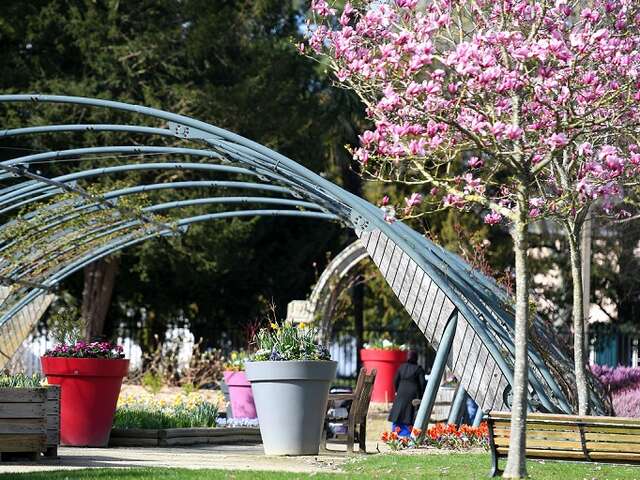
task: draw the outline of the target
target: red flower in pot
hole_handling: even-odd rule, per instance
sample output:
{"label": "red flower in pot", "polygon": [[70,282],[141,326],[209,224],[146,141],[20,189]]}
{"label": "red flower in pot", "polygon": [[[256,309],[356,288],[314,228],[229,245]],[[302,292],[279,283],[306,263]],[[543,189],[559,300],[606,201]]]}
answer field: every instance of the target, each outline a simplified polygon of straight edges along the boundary
{"label": "red flower in pot", "polygon": [[107,447],[110,432],[123,378],[127,375],[129,362],[124,356],[122,347],[108,342],[95,342],[89,343],[80,341],[72,345],[60,344],[45,353],[41,358],[42,368],[49,384],[59,385],[61,389],[60,435],[62,445]]}

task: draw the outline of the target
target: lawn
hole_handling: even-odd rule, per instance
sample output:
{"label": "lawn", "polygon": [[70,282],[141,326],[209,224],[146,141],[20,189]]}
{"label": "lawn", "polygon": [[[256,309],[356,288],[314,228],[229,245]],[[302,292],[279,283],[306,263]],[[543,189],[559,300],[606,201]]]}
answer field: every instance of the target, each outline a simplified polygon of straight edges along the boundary
{"label": "lawn", "polygon": [[[356,460],[345,465],[343,473],[333,474],[328,473],[311,475],[276,472],[167,469],[163,468],[107,469],[99,468],[82,470],[0,475],[1,480],[17,479],[24,480],[144,480],[160,479],[167,480],[216,480],[220,479],[253,480],[280,479],[284,480],[308,478],[328,480],[351,479],[414,479],[418,478],[441,479],[486,479],[490,464],[488,454],[475,454],[424,455],[378,455]],[[640,467],[545,461],[547,462],[530,461],[528,465],[530,479],[587,479],[591,480],[640,479]]]}

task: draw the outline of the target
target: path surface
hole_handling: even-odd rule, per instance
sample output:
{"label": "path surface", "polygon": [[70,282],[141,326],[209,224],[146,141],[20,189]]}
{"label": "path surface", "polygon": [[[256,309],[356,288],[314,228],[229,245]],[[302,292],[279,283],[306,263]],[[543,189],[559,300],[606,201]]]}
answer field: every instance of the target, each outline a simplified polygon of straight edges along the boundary
{"label": "path surface", "polygon": [[341,465],[348,460],[346,453],[337,451],[316,456],[294,457],[279,457],[265,456],[261,445],[205,445],[178,448],[174,447],[162,448],[89,448],[61,447],[58,452],[60,458],[56,460],[44,458],[37,462],[0,462],[0,473],[45,471],[100,467],[167,467],[197,469],[272,470],[302,473],[327,472],[338,472]]}

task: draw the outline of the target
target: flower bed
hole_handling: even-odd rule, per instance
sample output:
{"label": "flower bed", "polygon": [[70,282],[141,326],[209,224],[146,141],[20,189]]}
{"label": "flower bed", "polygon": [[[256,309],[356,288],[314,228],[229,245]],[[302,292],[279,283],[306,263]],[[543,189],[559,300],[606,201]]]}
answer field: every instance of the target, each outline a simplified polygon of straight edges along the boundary
{"label": "flower bed", "polygon": [[124,395],[120,398],[114,420],[114,426],[111,432],[110,446],[182,446],[200,444],[262,443],[257,421],[248,419],[226,419],[218,417],[219,401],[208,401],[204,396],[197,393],[177,395],[170,400],[149,395]]}
{"label": "flower bed", "polygon": [[218,404],[206,400],[198,394],[176,396],[172,402],[162,399],[157,399],[151,395],[145,396],[122,396],[119,400],[114,419],[113,426],[117,429],[156,429],[202,427],[216,427],[219,414]]}
{"label": "flower bed", "polygon": [[626,367],[619,366],[614,368],[609,366],[591,365],[591,372],[597,377],[611,396],[614,411],[616,416],[640,418],[640,368]]}
{"label": "flower bed", "polygon": [[467,425],[458,426],[451,424],[439,423],[429,428],[422,436],[420,429],[413,429],[410,437],[400,437],[398,434],[400,430],[399,428],[391,432],[383,432],[381,439],[388,446],[393,450],[399,450],[409,448],[415,448],[432,447],[441,449],[456,450],[467,450],[473,448],[479,448],[488,449],[489,444],[488,429],[486,423],[482,423],[479,427],[474,427]]}

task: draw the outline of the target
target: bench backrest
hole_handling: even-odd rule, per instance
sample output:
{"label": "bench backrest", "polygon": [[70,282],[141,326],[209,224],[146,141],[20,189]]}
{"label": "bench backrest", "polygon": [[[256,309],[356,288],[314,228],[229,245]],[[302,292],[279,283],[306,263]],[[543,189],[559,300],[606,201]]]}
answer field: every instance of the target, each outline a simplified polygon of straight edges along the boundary
{"label": "bench backrest", "polygon": [[[527,417],[527,454],[531,456],[550,457],[558,456],[569,458],[605,461],[609,460],[640,461],[640,419],[617,417],[583,416],[531,413]],[[498,450],[508,449],[510,430],[510,412],[491,412],[487,418],[492,436]]]}
{"label": "bench backrest", "polygon": [[372,394],[375,378],[377,373],[376,369],[372,369],[368,375],[365,368],[362,368],[359,373],[357,380],[356,387],[354,391],[354,399],[349,414],[354,416],[356,424],[363,423],[366,419]]}

